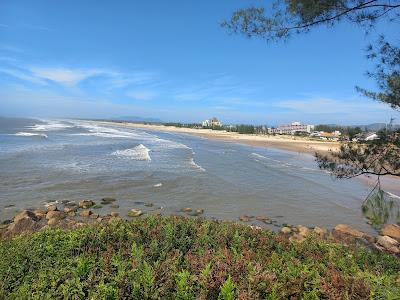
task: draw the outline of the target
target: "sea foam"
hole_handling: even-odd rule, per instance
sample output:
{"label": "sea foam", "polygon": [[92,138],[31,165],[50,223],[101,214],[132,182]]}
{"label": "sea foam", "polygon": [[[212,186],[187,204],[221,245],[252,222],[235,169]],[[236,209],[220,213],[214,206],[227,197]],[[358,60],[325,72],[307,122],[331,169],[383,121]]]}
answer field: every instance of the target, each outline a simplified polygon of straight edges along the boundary
{"label": "sea foam", "polygon": [[26,132],[18,132],[14,134],[15,136],[32,137],[36,136],[46,138],[47,138],[49,137],[45,134],[34,133]]}
{"label": "sea foam", "polygon": [[135,160],[151,161],[151,157],[150,157],[149,153],[151,150],[146,147],[142,144],[135,146],[135,147],[123,150],[118,150],[112,153],[112,155],[123,158],[127,158]]}

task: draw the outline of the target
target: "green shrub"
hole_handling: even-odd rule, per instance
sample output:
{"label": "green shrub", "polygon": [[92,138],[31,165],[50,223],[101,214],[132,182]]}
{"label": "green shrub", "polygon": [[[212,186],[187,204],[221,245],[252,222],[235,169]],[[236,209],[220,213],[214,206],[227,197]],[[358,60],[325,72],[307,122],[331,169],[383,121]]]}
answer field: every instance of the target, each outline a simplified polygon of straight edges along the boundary
{"label": "green shrub", "polygon": [[316,299],[320,298],[335,299],[396,299],[400,293],[400,260],[392,256],[375,252],[365,248],[345,246],[311,236],[302,244],[294,244],[281,236],[266,230],[253,230],[247,225],[178,217],[147,217],[131,221],[117,220],[107,223],[99,223],[72,230],[50,229],[0,242],[0,299],[85,299],[219,299]]}

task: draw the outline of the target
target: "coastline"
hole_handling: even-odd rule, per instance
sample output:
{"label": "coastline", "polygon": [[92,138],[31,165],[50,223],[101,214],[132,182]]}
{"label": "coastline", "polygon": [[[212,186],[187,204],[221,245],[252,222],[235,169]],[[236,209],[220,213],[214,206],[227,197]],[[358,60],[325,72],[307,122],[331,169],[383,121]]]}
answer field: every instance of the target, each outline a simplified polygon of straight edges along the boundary
{"label": "coastline", "polygon": [[207,129],[180,128],[172,126],[158,125],[143,124],[128,122],[102,121],[93,121],[99,124],[121,126],[152,130],[155,130],[191,134],[210,139],[244,144],[252,146],[263,147],[271,147],[283,150],[309,154],[313,154],[317,151],[320,152],[337,151],[340,146],[340,142],[322,141],[317,141],[311,140],[301,137],[278,136],[249,134],[240,134],[235,132],[231,132]]}
{"label": "coastline", "polygon": [[[92,120],[98,124],[119,126],[142,129],[181,133],[194,135],[213,140],[218,140],[226,142],[236,143],[259,147],[272,148],[288,151],[297,152],[302,154],[313,155],[317,152],[324,153],[331,151],[338,151],[341,144],[340,142],[326,141],[320,141],[310,140],[303,137],[291,137],[283,135],[281,136],[241,134],[234,132],[220,131],[208,129],[181,128],[173,126],[158,125],[150,124],[143,124],[130,122],[98,121]],[[381,185],[383,189],[393,193],[396,198],[400,196],[400,183],[397,177],[387,176],[381,179]],[[377,176],[369,175],[366,175],[357,177],[362,183],[372,188],[376,184]]]}

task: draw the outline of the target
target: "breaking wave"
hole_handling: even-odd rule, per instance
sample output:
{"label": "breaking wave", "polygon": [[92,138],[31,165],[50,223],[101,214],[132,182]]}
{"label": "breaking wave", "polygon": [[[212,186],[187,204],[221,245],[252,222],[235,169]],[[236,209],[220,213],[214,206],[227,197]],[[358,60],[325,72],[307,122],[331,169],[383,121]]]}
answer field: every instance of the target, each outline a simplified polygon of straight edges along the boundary
{"label": "breaking wave", "polygon": [[13,135],[17,136],[30,137],[36,136],[46,138],[47,138],[49,137],[45,134],[34,133],[24,132],[18,132]]}
{"label": "breaking wave", "polygon": [[123,158],[130,158],[128,159],[147,161],[151,161],[151,157],[150,157],[149,153],[151,150],[146,147],[142,144],[138,145],[133,148],[122,150],[118,150],[112,153],[112,155]]}
{"label": "breaking wave", "polygon": [[74,127],[72,124],[64,123],[66,122],[54,121],[44,121],[48,124],[36,124],[31,126],[27,126],[28,129],[35,131],[52,131],[61,130]]}

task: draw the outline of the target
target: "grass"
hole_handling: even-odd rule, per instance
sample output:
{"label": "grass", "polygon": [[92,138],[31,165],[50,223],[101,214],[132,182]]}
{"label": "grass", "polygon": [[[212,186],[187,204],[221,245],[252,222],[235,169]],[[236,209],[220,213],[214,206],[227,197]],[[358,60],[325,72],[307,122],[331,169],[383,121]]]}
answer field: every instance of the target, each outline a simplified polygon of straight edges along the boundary
{"label": "grass", "polygon": [[278,299],[400,299],[400,260],[388,255],[376,253],[363,248],[353,248],[318,239],[312,236],[299,245],[291,243],[281,236],[268,231],[252,229],[245,225],[186,218],[151,216],[131,221],[114,221],[110,223],[92,225],[72,230],[50,229],[0,242],[0,299],[115,299],[119,298],[138,299]]}

